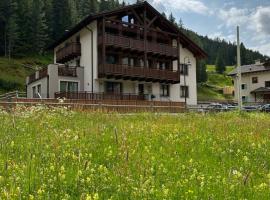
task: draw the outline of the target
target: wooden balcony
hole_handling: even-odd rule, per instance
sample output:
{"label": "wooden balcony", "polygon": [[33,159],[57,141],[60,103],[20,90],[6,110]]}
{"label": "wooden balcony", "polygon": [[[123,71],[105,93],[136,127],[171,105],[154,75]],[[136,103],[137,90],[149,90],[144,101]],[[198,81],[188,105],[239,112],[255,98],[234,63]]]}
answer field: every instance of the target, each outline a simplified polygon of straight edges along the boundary
{"label": "wooden balcony", "polygon": [[[135,51],[139,51],[143,52],[145,51],[144,46],[144,41],[127,37],[119,36],[111,34],[106,33],[105,36],[105,45],[107,46],[118,47],[124,49],[129,49]],[[177,58],[178,56],[178,52],[177,48],[167,45],[159,43],[149,42],[147,42],[147,53],[151,54],[162,55],[170,57]],[[102,43],[102,37],[100,37],[98,42]]]}
{"label": "wooden balcony", "polygon": [[180,71],[162,70],[149,68],[137,67],[132,67],[124,65],[112,64],[105,64],[104,68],[101,66],[99,66],[99,77],[102,78],[112,78],[128,80],[134,80],[150,82],[154,82],[175,83],[179,83],[180,81]]}
{"label": "wooden balcony", "polygon": [[37,72],[37,78],[36,76],[36,72],[35,72],[29,76],[29,79],[28,84],[29,84],[45,77],[47,77],[48,73],[48,68],[46,67],[38,71]]}
{"label": "wooden balcony", "polygon": [[79,43],[71,43],[66,46],[60,49],[56,52],[56,62],[59,63],[64,63],[73,59],[79,56],[81,56],[81,44]]}
{"label": "wooden balcony", "polygon": [[82,92],[56,92],[55,94],[55,98],[61,98],[72,99],[76,99],[95,100],[145,100],[145,96],[143,95],[134,94],[128,93],[118,93],[120,94],[114,93],[95,93],[84,91],[80,91]]}
{"label": "wooden balcony", "polygon": [[59,66],[58,66],[58,76],[66,76],[73,77],[77,77],[77,72],[76,67]]}

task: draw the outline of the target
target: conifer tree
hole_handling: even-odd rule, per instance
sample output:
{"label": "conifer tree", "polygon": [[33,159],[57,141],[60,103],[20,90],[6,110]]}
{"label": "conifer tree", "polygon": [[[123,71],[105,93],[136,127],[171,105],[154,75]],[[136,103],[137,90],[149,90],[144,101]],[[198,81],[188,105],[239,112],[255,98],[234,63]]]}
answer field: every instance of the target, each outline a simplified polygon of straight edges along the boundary
{"label": "conifer tree", "polygon": [[34,19],[32,22],[32,33],[33,39],[32,41],[34,53],[37,53],[42,54],[46,46],[48,38],[48,28],[46,22],[44,8],[44,4],[42,0],[35,0],[33,3],[32,15],[32,19]]}

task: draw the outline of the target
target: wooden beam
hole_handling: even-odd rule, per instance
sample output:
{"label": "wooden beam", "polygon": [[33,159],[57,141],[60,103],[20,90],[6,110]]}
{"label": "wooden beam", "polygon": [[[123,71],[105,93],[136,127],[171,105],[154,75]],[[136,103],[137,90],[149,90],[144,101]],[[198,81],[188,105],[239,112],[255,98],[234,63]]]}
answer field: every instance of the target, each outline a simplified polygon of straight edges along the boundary
{"label": "wooden beam", "polygon": [[143,24],[143,22],[140,17],[136,12],[133,7],[132,9],[131,7],[131,11],[134,16],[135,14],[135,16],[140,23],[142,26]]}
{"label": "wooden beam", "polygon": [[153,23],[158,17],[156,16],[148,23],[147,27],[150,27]]}

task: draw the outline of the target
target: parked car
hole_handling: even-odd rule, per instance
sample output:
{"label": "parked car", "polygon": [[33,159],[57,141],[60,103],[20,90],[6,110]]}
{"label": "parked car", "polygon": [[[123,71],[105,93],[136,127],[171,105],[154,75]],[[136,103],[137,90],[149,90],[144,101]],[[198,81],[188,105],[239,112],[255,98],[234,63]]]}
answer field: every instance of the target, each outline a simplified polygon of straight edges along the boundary
{"label": "parked car", "polygon": [[221,112],[229,110],[228,109],[226,105],[223,105],[218,103],[214,103],[212,104],[211,104],[206,107],[206,111],[213,112]]}
{"label": "parked car", "polygon": [[227,108],[229,111],[237,110],[238,108],[238,106],[232,105],[228,105]]}
{"label": "parked car", "polygon": [[250,112],[257,111],[257,107],[255,106],[243,106],[242,109],[242,111]]}
{"label": "parked car", "polygon": [[270,112],[270,104],[267,104],[263,105],[260,109],[260,111],[265,112]]}

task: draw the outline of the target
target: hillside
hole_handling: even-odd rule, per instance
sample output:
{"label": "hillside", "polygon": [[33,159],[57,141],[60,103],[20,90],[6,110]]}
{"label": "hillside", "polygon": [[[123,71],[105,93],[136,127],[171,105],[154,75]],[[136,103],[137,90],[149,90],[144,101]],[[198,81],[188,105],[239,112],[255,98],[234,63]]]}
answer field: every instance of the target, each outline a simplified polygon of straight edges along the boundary
{"label": "hillside", "polygon": [[269,184],[269,154],[270,150],[269,131],[270,115],[261,113],[234,113],[204,114],[183,114],[175,115],[143,114],[125,115],[119,114],[76,112],[61,108],[34,107],[25,109],[21,107],[13,113],[6,113],[0,110],[0,139],[1,143],[0,160],[1,171],[0,176],[0,199],[79,199],[83,200],[120,199],[147,199],[151,200],[178,199],[268,199],[270,195]]}
{"label": "hillside", "polygon": [[226,68],[226,72],[223,74],[218,74],[215,69],[215,65],[207,65],[207,74],[208,80],[204,83],[198,83],[198,89],[197,87],[198,95],[198,99],[199,101],[212,100],[222,100],[231,99],[234,97],[231,95],[223,95],[221,90],[225,87],[231,87],[233,86],[231,77],[227,76],[226,74],[231,71],[232,71],[233,67],[234,66],[227,66]]}
{"label": "hillside", "polygon": [[35,69],[38,69],[52,62],[52,57],[49,55],[45,56],[31,56],[19,59],[13,59],[9,60],[9,59],[4,57],[0,57],[0,94],[2,93],[16,90],[25,91],[25,85],[26,77],[35,71]]}

